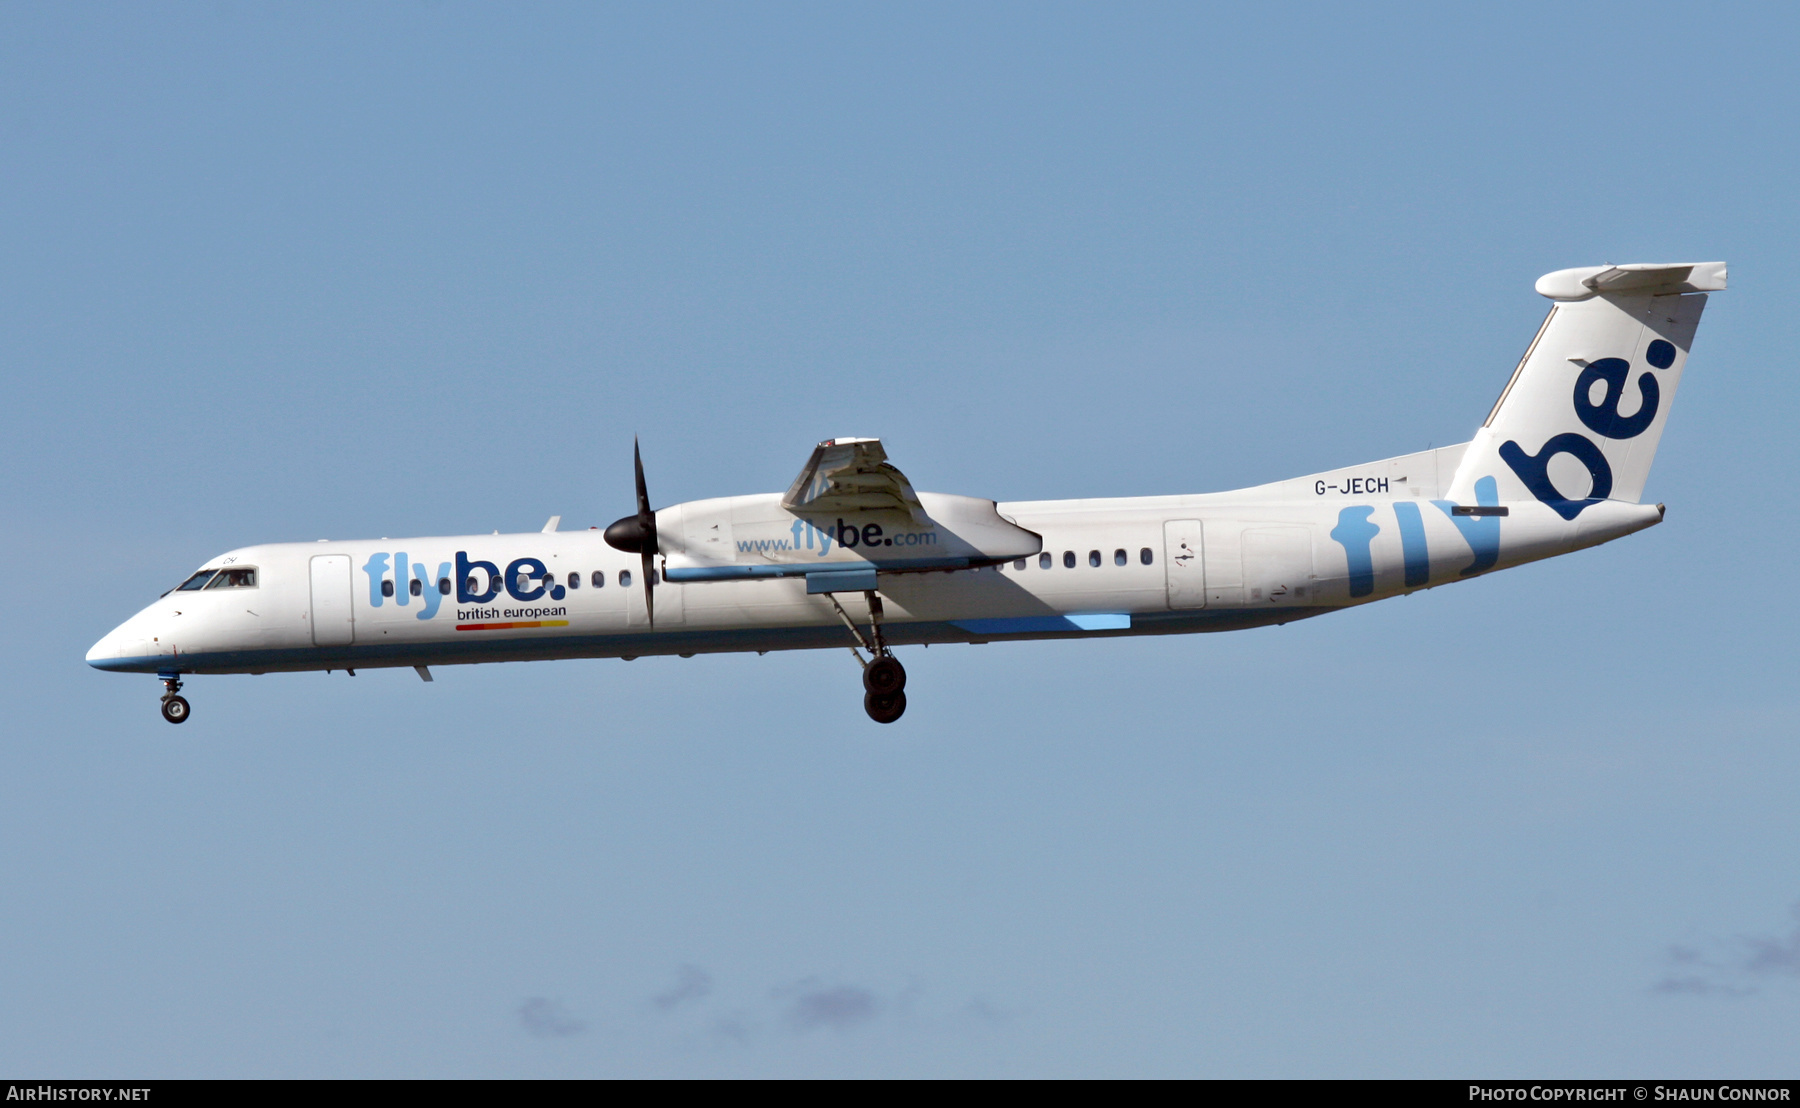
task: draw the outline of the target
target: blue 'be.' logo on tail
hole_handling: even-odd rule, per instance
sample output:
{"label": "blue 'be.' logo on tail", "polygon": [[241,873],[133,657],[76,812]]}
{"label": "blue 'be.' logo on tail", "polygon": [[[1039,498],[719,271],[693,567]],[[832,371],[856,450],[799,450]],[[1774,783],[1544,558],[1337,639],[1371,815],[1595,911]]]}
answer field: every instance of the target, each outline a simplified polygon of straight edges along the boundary
{"label": "blue 'be.' logo on tail", "polygon": [[[1600,447],[1591,438],[1570,431],[1550,437],[1536,454],[1527,454],[1516,441],[1509,440],[1501,445],[1498,453],[1536,498],[1571,522],[1586,508],[1611,496],[1614,475]],[[1577,378],[1573,394],[1574,412],[1587,429],[1605,439],[1624,440],[1640,435],[1652,425],[1660,406],[1660,387],[1655,376],[1646,371],[1636,379],[1642,399],[1637,412],[1625,417],[1618,410],[1631,369],[1629,362],[1621,358],[1603,358],[1588,364]],[[1567,453],[1587,469],[1592,483],[1586,498],[1570,501],[1555,487],[1547,472],[1552,457]],[[1677,353],[1673,344],[1659,338],[1650,343],[1645,354],[1646,361],[1657,370],[1673,366]],[[1593,386],[1604,382],[1605,390],[1599,403],[1592,402]]]}

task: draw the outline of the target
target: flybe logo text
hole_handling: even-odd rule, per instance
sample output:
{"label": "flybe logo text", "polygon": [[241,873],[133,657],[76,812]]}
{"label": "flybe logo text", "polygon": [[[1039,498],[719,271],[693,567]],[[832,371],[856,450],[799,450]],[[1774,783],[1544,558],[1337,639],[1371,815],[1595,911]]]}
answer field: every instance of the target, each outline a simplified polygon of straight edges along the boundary
{"label": "flybe logo text", "polygon": [[936,531],[911,532],[905,531],[888,534],[880,524],[869,523],[860,527],[839,518],[834,526],[818,527],[808,521],[796,520],[790,528],[792,539],[764,539],[738,540],[738,553],[762,553],[811,551],[823,558],[834,544],[847,549],[881,547],[935,546],[939,542]]}
{"label": "flybe logo text", "polygon": [[458,604],[488,605],[503,593],[524,604],[542,599],[561,600],[566,596],[564,586],[555,583],[544,561],[530,556],[510,561],[503,572],[494,562],[469,558],[465,551],[456,551],[454,562],[438,562],[434,574],[429,560],[413,559],[405,552],[371,554],[362,569],[367,578],[369,606],[379,608],[390,603],[402,608],[418,603],[417,619],[428,620],[438,615],[443,599],[454,592]]}
{"label": "flybe logo text", "polygon": [[[1536,454],[1528,454],[1518,442],[1510,439],[1500,445],[1498,454],[1531,493],[1566,520],[1572,521],[1587,507],[1611,497],[1614,481],[1613,469],[1601,446],[1584,434],[1571,431],[1553,435],[1543,442]],[[1608,357],[1586,363],[1575,383],[1572,398],[1574,414],[1589,432],[1603,439],[1619,441],[1635,438],[1651,427],[1658,413],[1662,388],[1653,372],[1642,372],[1635,381],[1640,395],[1635,412],[1628,415],[1619,410],[1633,365],[1624,358]],[[1559,454],[1567,454],[1588,471],[1589,485],[1585,497],[1572,498],[1551,479],[1549,462]],[[1671,370],[1681,352],[1671,342],[1660,338],[1650,341],[1643,355],[1646,363],[1656,371]]]}

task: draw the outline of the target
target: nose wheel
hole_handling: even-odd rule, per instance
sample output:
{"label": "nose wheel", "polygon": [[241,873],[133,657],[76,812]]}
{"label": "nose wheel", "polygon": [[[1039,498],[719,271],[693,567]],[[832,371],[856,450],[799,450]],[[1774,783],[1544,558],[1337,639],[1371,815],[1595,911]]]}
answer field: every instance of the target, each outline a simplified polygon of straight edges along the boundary
{"label": "nose wheel", "polygon": [[161,701],[161,713],[164,719],[173,724],[184,723],[190,716],[190,706],[187,700],[178,694],[182,686],[178,674],[160,675],[166,688]]}

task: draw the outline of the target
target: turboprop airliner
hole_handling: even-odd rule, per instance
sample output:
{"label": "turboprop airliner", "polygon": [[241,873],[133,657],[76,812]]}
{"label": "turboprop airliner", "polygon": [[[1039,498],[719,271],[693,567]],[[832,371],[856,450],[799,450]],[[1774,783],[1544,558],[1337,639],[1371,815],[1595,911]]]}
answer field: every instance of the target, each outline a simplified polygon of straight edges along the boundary
{"label": "turboprop airliner", "polygon": [[1599,265],[1551,272],[1535,284],[1552,307],[1472,441],[1229,492],[1131,498],[1012,502],[915,490],[875,438],[841,437],[819,443],[788,490],[651,507],[641,459],[634,445],[637,510],[603,530],[561,531],[554,516],[541,532],[255,545],[223,553],[102,638],[86,656],[97,669],[159,676],[166,721],[190,718],[182,680],[193,675],[412,666],[427,682],[433,666],[467,663],[847,647],[861,665],[866,713],[880,724],[899,720],[908,702],[896,646],[1227,631],[1284,623],[1463,580],[1617,539],[1662,521],[1664,505],[1642,503],[1644,487],[1708,292],[1726,288],[1725,263]]}

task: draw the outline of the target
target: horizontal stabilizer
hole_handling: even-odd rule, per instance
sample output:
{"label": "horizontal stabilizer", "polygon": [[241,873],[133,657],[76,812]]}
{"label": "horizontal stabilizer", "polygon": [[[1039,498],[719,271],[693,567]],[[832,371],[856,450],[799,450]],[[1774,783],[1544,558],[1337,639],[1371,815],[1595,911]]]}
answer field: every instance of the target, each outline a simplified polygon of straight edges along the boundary
{"label": "horizontal stabilizer", "polygon": [[1727,265],[1723,262],[1698,263],[1646,263],[1581,267],[1561,270],[1544,275],[1536,283],[1536,291],[1547,298],[1562,301],[1579,301],[1596,295],[1628,293],[1654,295],[1725,290],[1727,283]]}

